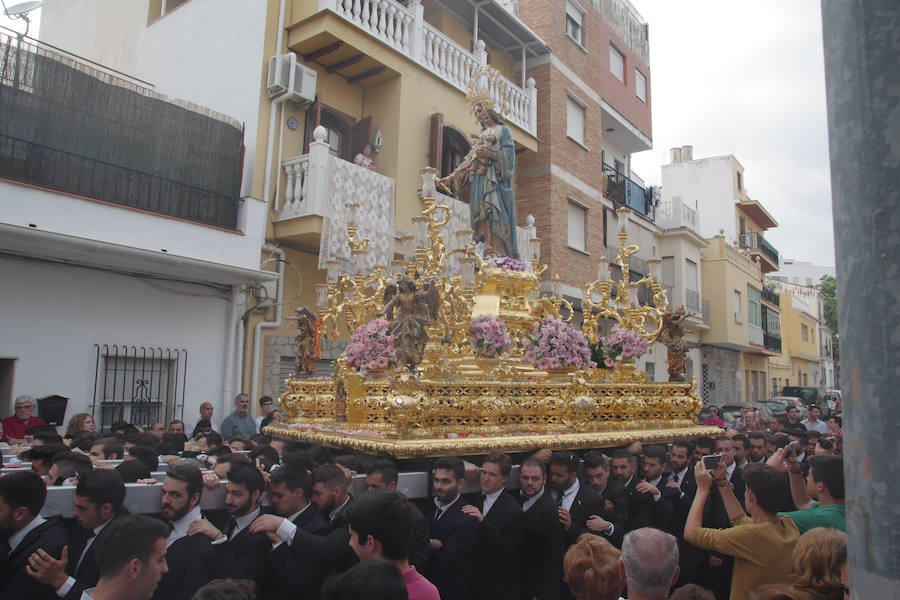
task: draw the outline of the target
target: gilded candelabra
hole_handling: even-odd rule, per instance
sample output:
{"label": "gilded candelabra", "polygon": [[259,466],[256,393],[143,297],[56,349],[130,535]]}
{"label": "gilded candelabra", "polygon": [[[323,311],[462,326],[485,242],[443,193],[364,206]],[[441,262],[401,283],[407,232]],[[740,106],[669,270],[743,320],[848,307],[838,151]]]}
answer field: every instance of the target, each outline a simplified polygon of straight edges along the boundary
{"label": "gilded candelabra", "polygon": [[[648,260],[650,273],[635,281],[631,280],[631,271],[627,259],[638,252],[638,245],[628,244],[627,227],[631,210],[625,207],[617,208],[619,248],[614,263],[620,267],[622,275],[618,281],[610,278],[609,261],[605,256],[598,259],[598,279],[584,286],[583,315],[582,331],[593,345],[599,341],[599,319],[613,319],[621,326],[639,334],[652,344],[656,339],[663,326],[663,314],[668,310],[669,302],[665,289],[658,283],[658,268],[661,260],[655,257]],[[647,304],[639,304],[638,291],[642,285],[652,291],[652,301]]]}

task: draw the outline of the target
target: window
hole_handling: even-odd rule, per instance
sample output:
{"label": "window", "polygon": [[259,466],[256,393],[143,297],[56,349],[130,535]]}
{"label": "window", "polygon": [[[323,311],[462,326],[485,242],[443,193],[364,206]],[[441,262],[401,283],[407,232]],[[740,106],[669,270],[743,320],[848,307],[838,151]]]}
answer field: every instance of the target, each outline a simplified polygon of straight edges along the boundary
{"label": "window", "polygon": [[647,103],[646,78],[639,70],[635,69],[636,95],[640,100]]}
{"label": "window", "polygon": [[568,246],[579,251],[586,252],[586,234],[587,212],[586,208],[570,200],[568,203]]}
{"label": "window", "polygon": [[570,0],[566,2],[566,34],[576,42],[583,47],[583,26],[584,10],[577,4]]}
{"label": "window", "polygon": [[650,381],[655,381],[655,362],[645,362],[645,372],[649,378]]}
{"label": "window", "polygon": [[584,146],[585,144],[585,104],[571,96],[567,96],[567,136]]}
{"label": "window", "polygon": [[610,72],[623,83],[625,82],[624,73],[625,75],[625,56],[614,47],[610,45],[609,61],[610,59]]}
{"label": "window", "polygon": [[761,327],[762,322],[761,317],[761,291],[749,285],[747,286],[748,308],[748,317],[749,323]]}
{"label": "window", "polygon": [[742,304],[742,295],[740,291],[734,289],[734,312],[738,313],[742,312],[743,305]]}
{"label": "window", "polygon": [[687,308],[696,311],[701,311],[699,290],[698,271],[698,267],[697,263],[689,259],[685,259],[685,298]]}
{"label": "window", "polygon": [[742,173],[740,172],[736,172],[737,178],[737,187],[739,191],[743,191],[743,182]]}
{"label": "window", "polygon": [[801,324],[801,340],[805,342],[809,342],[809,329],[807,325],[805,324]]}

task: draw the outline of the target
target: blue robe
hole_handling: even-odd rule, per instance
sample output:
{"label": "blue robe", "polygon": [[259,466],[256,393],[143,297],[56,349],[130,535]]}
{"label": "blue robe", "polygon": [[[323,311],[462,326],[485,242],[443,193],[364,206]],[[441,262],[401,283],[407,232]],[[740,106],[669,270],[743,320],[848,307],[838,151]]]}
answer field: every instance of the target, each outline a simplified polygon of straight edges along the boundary
{"label": "blue robe", "polygon": [[483,131],[481,135],[494,134],[499,130],[499,143],[498,158],[487,166],[485,175],[469,173],[471,228],[476,232],[476,224],[485,219],[489,220],[492,234],[505,242],[508,257],[518,258],[515,204],[513,188],[513,176],[515,172],[515,147],[512,135],[505,125],[496,125],[489,130]]}

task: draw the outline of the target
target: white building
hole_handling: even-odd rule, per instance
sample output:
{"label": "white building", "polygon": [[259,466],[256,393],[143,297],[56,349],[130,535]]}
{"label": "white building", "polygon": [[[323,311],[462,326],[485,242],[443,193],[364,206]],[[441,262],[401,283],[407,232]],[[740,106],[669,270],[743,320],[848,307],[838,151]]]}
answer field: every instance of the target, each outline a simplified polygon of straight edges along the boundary
{"label": "white building", "polygon": [[[40,397],[56,394],[69,398],[66,419],[77,412],[90,412],[104,426],[123,418],[141,425],[196,415],[200,402],[213,401],[220,419],[238,388],[246,288],[276,278],[274,273],[259,269],[267,208],[263,201],[241,196],[241,125],[230,118],[198,106],[172,103],[144,85],[56,51],[0,36],[0,106],[0,250],[0,278],[4,283],[0,306],[0,404],[5,414],[18,394]],[[44,10],[45,23],[53,23],[53,11]]]}
{"label": "white building", "polygon": [[827,275],[832,277],[836,277],[836,271],[835,267],[816,265],[814,263],[795,260],[796,259],[783,258],[780,269],[770,274],[769,277],[773,279],[803,286],[814,286],[819,284],[823,276]]}

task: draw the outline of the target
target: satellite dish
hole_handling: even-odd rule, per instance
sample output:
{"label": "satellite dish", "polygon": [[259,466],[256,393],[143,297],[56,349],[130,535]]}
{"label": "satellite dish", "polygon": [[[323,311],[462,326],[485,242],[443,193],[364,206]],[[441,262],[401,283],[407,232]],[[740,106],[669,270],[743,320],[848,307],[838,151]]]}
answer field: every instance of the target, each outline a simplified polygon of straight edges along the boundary
{"label": "satellite dish", "polygon": [[16,4],[4,10],[5,14],[9,17],[24,17],[29,12],[38,8],[42,5],[42,0],[32,0]]}
{"label": "satellite dish", "polygon": [[27,36],[30,26],[30,20],[28,13],[38,8],[42,5],[42,0],[30,0],[28,1],[19,3],[7,8],[4,1],[3,3],[5,15],[12,19],[22,19],[26,24],[25,31],[16,35],[19,40]]}

